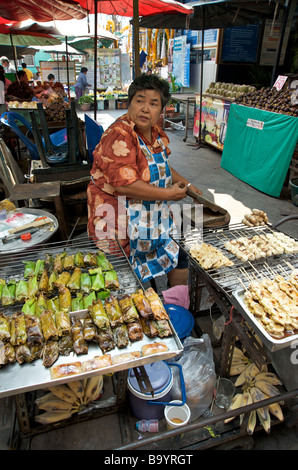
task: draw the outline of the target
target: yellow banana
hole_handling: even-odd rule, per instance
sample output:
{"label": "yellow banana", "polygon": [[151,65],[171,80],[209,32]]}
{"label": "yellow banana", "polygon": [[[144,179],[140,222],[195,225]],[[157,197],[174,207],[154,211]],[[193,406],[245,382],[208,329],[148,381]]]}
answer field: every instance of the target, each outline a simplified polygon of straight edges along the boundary
{"label": "yellow banana", "polygon": [[240,374],[244,372],[248,366],[246,363],[242,363],[244,364],[235,365],[235,366],[232,365],[230,369],[229,374],[231,376],[235,376]]}
{"label": "yellow banana", "polygon": [[281,421],[285,420],[284,419],[284,416],[280,405],[277,403],[273,403],[268,406],[269,410],[270,413],[276,417]]}
{"label": "yellow banana", "polygon": [[49,424],[61,421],[67,419],[71,418],[72,414],[72,411],[48,412],[35,416],[34,420],[42,424]]}
{"label": "yellow banana", "polygon": [[55,396],[52,392],[50,392],[36,399],[35,402],[38,407],[44,403],[49,399]]}
{"label": "yellow banana", "polygon": [[73,409],[73,404],[65,401],[53,395],[53,396],[48,398],[47,400],[42,402],[42,403],[37,404],[38,408],[49,412],[65,411],[69,411]]}
{"label": "yellow banana", "polygon": [[74,403],[78,402],[78,398],[77,397],[71,389],[66,385],[62,385],[58,386],[50,387],[49,390],[56,396],[67,402]]}
{"label": "yellow banana", "polygon": [[282,385],[282,383],[275,373],[268,372],[262,372],[256,376],[255,379],[256,380],[264,380],[267,382],[268,382],[273,385]]}
{"label": "yellow banana", "polygon": [[233,359],[243,359],[241,360],[249,361],[249,359],[245,355],[241,349],[235,346],[234,345],[232,356]]}
{"label": "yellow banana", "polygon": [[[228,411],[230,411],[241,407],[242,405],[243,394],[241,393],[239,393],[234,396],[228,409]],[[227,418],[224,422],[224,423],[228,423],[234,419],[235,419],[236,416],[232,416],[234,417]]]}
{"label": "yellow banana", "polygon": [[251,411],[249,417],[247,425],[247,433],[250,435],[252,435],[254,431],[256,424],[256,419],[257,413],[256,415],[256,410],[252,410],[254,411]]}
{"label": "yellow banana", "polygon": [[271,427],[271,420],[269,412],[268,407],[263,407],[265,408],[259,408],[256,410],[257,412],[258,417],[263,427],[267,433],[270,433]]}
{"label": "yellow banana", "polygon": [[270,383],[264,380],[255,380],[254,385],[257,389],[261,390],[262,392],[270,397],[276,396],[280,394],[279,390],[273,385]]}
{"label": "yellow banana", "polygon": [[87,403],[96,399],[97,399],[100,393],[102,387],[103,381],[103,377],[101,376],[95,376],[88,379],[85,389],[84,401]]}
{"label": "yellow banana", "polygon": [[[252,403],[252,399],[250,394],[247,390],[247,392],[244,392],[243,395],[242,399],[241,406],[246,406]],[[246,413],[242,413],[240,416],[240,425],[242,424],[245,414]]]}
{"label": "yellow banana", "polygon": [[245,384],[247,384],[260,372],[258,368],[255,363],[250,363],[247,368],[240,374],[235,383],[235,386],[241,386]]}
{"label": "yellow banana", "polygon": [[72,381],[67,384],[70,389],[74,392],[77,398],[81,401],[83,400],[85,392],[84,386],[82,381],[76,380],[78,381]]}

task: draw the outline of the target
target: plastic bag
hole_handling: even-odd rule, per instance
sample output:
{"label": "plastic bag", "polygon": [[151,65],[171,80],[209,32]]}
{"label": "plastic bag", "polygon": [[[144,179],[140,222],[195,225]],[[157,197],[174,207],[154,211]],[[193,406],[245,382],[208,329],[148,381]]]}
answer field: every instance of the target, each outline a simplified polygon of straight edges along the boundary
{"label": "plastic bag", "polygon": [[[207,334],[203,334],[201,338],[187,337],[183,343],[184,349],[182,356],[175,362],[181,365],[185,384],[186,396],[186,401],[191,411],[191,421],[202,415],[211,404],[213,397],[214,385],[216,378],[215,367],[213,357],[213,351],[210,339]],[[181,400],[182,396],[179,375],[177,371],[173,369],[173,377],[172,400],[176,399]]]}

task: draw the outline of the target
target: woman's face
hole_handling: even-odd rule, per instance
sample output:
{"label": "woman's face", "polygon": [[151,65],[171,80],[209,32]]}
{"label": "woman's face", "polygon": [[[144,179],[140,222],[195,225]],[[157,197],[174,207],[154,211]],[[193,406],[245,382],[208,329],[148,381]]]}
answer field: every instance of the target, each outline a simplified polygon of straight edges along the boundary
{"label": "woman's face", "polygon": [[145,89],[137,92],[132,99],[128,109],[128,114],[132,120],[137,126],[143,132],[150,129],[155,124],[156,124],[160,116],[162,109],[161,97],[159,92],[155,90]]}

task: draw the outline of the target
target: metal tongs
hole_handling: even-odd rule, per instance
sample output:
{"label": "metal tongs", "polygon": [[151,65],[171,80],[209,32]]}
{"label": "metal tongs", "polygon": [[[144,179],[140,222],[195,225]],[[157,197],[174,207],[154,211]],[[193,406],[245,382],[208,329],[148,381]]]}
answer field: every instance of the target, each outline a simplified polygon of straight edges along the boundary
{"label": "metal tongs", "polygon": [[8,235],[6,236],[1,239],[3,244],[5,244],[13,241],[19,238],[23,238],[21,237],[26,234],[30,234],[30,239],[31,237],[31,235],[39,230],[39,227],[35,227],[37,228],[33,228],[30,230],[26,229],[18,231],[11,235]]}

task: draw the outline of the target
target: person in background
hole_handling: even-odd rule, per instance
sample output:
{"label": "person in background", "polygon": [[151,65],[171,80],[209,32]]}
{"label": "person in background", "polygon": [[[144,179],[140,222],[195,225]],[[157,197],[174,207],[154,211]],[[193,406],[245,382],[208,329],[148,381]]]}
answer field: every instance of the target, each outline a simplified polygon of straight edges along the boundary
{"label": "person in background", "polygon": [[170,165],[169,157],[170,153],[168,136],[157,123],[164,107],[170,98],[169,83],[155,75],[142,74],[131,83],[128,92],[129,107],[126,114],[118,118],[104,133],[93,153],[93,165],[90,172],[91,180],[87,189],[88,219],[88,233],[90,238],[106,243],[111,250],[117,236],[124,251],[129,257],[136,275],[142,282],[153,281],[156,277],[167,273],[169,286],[188,284],[188,267],[187,258],[170,235],[172,229],[177,225],[172,212],[177,206],[173,206],[173,201],[180,201],[186,197],[186,191],[190,187],[193,192],[201,194],[200,190],[193,185]]}
{"label": "person in background", "polygon": [[49,74],[47,78],[48,78],[48,82],[51,87],[55,86],[54,85],[55,80],[55,76],[53,74]]}
{"label": "person in background", "polygon": [[5,76],[5,71],[2,65],[0,65],[0,75],[3,75],[5,79],[5,93],[6,93],[9,86],[9,84],[10,86],[12,82],[8,79]]}
{"label": "person in background", "polygon": [[34,91],[32,87],[30,86],[28,82],[28,78],[26,72],[23,70],[21,70],[16,73],[18,80],[10,84],[7,90],[6,95],[8,97],[23,99],[32,99],[34,95]]}
{"label": "person in background", "polygon": [[87,78],[86,77],[88,70],[86,67],[82,67],[75,84],[75,87],[76,99],[78,103],[79,98],[84,95],[87,88],[87,87],[92,86],[92,85],[87,82]]}
{"label": "person in background", "polygon": [[33,74],[31,70],[27,68],[27,64],[26,63],[22,63],[22,71],[23,69],[26,73],[28,78],[28,82],[29,81],[33,80]]}
{"label": "person in background", "polygon": [[7,111],[7,107],[5,103],[5,75],[3,67],[1,65],[0,70],[0,115],[6,111]]}
{"label": "person in background", "polygon": [[10,64],[9,60],[6,56],[2,56],[0,60],[1,60],[1,65],[3,66],[5,73],[14,73],[16,72],[14,67]]}

